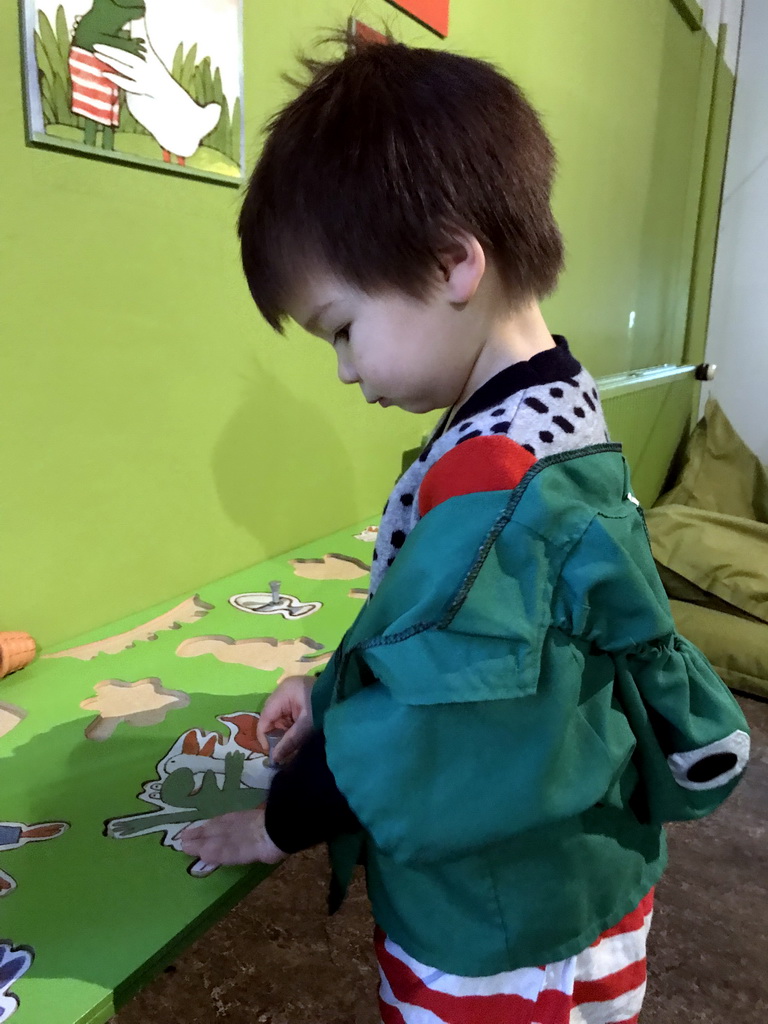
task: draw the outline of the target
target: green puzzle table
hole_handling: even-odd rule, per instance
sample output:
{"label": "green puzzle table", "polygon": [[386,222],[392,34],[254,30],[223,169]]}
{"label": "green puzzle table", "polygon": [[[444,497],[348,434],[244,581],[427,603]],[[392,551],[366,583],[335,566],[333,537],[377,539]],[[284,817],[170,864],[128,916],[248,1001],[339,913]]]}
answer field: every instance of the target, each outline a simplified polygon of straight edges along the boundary
{"label": "green puzzle table", "polygon": [[[0,898],[0,942],[34,949],[32,966],[7,989],[20,1000],[16,1011],[0,985],[0,1022],[12,1017],[13,1024],[102,1024],[147,981],[269,873],[268,867],[221,868],[202,878],[187,873],[192,859],[162,844],[162,831],[119,840],[105,835],[106,820],[159,810],[137,797],[146,782],[158,779],[157,766],[188,730],[227,732],[217,717],[240,711],[257,712],[284,673],[219,660],[214,652],[182,657],[175,652],[183,642],[195,637],[310,639],[318,646],[317,659],[331,651],[362,606],[353,589],[367,589],[368,579],[314,580],[297,576],[289,558],[320,559],[332,552],[370,564],[374,545],[355,537],[368,524],[361,524],[199,589],[198,616],[116,653],[98,653],[90,659],[40,657],[30,666],[0,682],[0,711],[24,711],[24,717],[0,738],[3,787],[0,823],[66,822],[70,827],[57,837],[0,850],[0,870],[17,885]],[[82,709],[80,703],[96,696],[95,685],[108,679],[130,683],[158,677],[163,687],[189,696],[187,706],[168,705],[157,724],[134,724],[128,719],[93,730],[98,711]],[[280,593],[323,606],[300,619],[241,611],[228,602],[231,596],[249,592],[269,592],[272,579],[281,581]],[[130,631],[174,608],[190,594],[65,644],[67,650]]]}

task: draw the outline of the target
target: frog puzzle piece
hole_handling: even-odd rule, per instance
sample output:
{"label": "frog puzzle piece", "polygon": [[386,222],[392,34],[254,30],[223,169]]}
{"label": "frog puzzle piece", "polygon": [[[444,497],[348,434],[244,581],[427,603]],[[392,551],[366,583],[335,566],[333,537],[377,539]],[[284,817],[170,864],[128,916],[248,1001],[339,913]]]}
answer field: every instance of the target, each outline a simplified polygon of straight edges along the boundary
{"label": "frog puzzle piece", "polygon": [[[179,737],[157,766],[157,778],[145,783],[138,798],[157,806],[157,810],[111,819],[105,822],[104,835],[116,839],[124,839],[156,832],[163,832],[162,845],[181,851],[180,834],[189,824],[201,822],[226,813],[256,808],[265,801],[275,770],[268,765],[268,752],[259,747],[255,732],[258,715],[247,711],[217,717],[228,727],[230,735],[226,740],[220,733],[193,729]],[[194,859],[187,870],[195,877],[207,876],[219,866]]]}

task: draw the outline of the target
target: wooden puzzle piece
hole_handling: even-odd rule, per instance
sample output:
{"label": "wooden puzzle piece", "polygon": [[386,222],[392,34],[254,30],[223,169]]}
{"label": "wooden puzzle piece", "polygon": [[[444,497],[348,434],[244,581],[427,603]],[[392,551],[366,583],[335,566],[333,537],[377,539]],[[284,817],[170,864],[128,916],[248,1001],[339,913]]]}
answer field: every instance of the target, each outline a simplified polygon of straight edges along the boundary
{"label": "wooden puzzle piece", "polygon": [[354,535],[355,539],[367,542],[374,542],[378,539],[379,529],[377,526],[371,525],[365,528],[361,533]]}
{"label": "wooden puzzle piece", "polygon": [[[156,832],[163,833],[161,844],[181,852],[181,834],[186,827],[232,811],[252,809],[262,805],[276,770],[268,766],[268,757],[255,736],[259,715],[252,712],[237,712],[216,718],[228,728],[229,736],[225,739],[220,732],[192,729],[181,735],[156,767],[156,778],[144,783],[138,798],[160,809],[106,820],[104,834],[110,838],[123,839]],[[195,877],[204,877],[216,869],[217,865],[193,859],[187,870]]]}
{"label": "wooden puzzle piece", "polygon": [[311,666],[327,664],[333,652],[315,653],[322,650],[324,646],[306,637],[279,641],[273,638],[254,638],[235,640],[230,636],[211,635],[189,638],[181,643],[175,653],[182,657],[193,657],[209,653],[223,662],[247,666],[265,671],[284,670],[279,681],[288,676],[306,674]]}
{"label": "wooden puzzle piece", "polygon": [[97,696],[81,701],[80,708],[99,711],[98,717],[91,722],[85,731],[86,738],[101,741],[108,739],[122,721],[137,727],[160,724],[171,709],[187,707],[190,701],[189,695],[183,692],[164,688],[159,677],[149,677],[132,683],[116,679],[103,680],[94,686]]}
{"label": "wooden puzzle piece", "polygon": [[313,613],[323,607],[321,602],[300,602],[297,597],[280,594],[280,581],[270,581],[270,593],[260,592],[235,595],[229,599],[229,603],[240,610],[258,614],[279,614],[286,619],[301,618]]}
{"label": "wooden puzzle piece", "polygon": [[7,1021],[10,1017],[19,1007],[19,998],[10,991],[10,987],[18,981],[28,970],[34,960],[34,950],[27,946],[15,946],[10,940],[0,940],[0,1023]]}
{"label": "wooden puzzle piece", "polygon": [[19,724],[26,716],[27,712],[17,706],[7,703],[0,702],[0,737],[4,736]]}
{"label": "wooden puzzle piece", "polygon": [[[18,822],[0,822],[0,851],[4,851],[16,849],[30,842],[38,842],[56,838],[69,828],[68,822],[43,822],[30,825]],[[15,878],[0,869],[0,897],[6,896],[16,888]]]}
{"label": "wooden puzzle piece", "polygon": [[206,615],[214,606],[202,600],[197,593],[171,610],[142,625],[121,634],[98,641],[61,651],[43,655],[42,658],[52,658],[73,657],[85,661],[91,660],[101,653],[113,654],[134,647],[137,642],[157,640],[157,632],[180,629],[183,624],[191,623]]}
{"label": "wooden puzzle piece", "polygon": [[352,598],[366,600],[369,595],[369,589],[353,588],[349,592],[348,596]]}
{"label": "wooden puzzle piece", "polygon": [[349,580],[361,577],[370,572],[370,566],[361,560],[350,556],[334,553],[325,555],[322,559],[292,559],[288,561],[293,567],[296,575],[313,580]]}

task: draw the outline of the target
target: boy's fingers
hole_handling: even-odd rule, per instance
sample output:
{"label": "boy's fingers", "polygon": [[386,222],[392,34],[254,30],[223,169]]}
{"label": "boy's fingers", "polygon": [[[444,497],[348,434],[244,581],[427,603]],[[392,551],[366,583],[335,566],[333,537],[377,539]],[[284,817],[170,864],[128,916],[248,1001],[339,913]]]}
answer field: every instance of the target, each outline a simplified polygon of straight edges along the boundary
{"label": "boy's fingers", "polygon": [[210,819],[210,820],[198,823],[188,825],[178,834],[178,838],[183,848],[188,842],[197,843],[213,837],[218,832],[214,823],[216,819]]}
{"label": "boy's fingers", "polygon": [[268,709],[262,712],[257,724],[256,733],[259,742],[263,749],[268,749],[268,743],[267,734],[277,727],[282,715],[282,710],[271,711]]}
{"label": "boy's fingers", "polygon": [[272,761],[277,764],[281,764],[290,753],[290,747],[286,745],[285,737],[283,738],[274,749],[272,756]]}
{"label": "boy's fingers", "polygon": [[225,845],[215,838],[204,837],[199,840],[182,843],[182,851],[187,855],[197,857],[208,862],[227,863],[226,858],[224,853]]}
{"label": "boy's fingers", "polygon": [[275,748],[273,752],[273,760],[277,762],[282,762],[295,753],[300,743],[300,733],[297,722],[287,731]]}
{"label": "boy's fingers", "polygon": [[256,730],[257,737],[264,748],[268,747],[266,734],[276,728],[284,717],[290,713],[290,703],[284,699],[273,699],[279,695],[273,694],[266,702],[258,720]]}

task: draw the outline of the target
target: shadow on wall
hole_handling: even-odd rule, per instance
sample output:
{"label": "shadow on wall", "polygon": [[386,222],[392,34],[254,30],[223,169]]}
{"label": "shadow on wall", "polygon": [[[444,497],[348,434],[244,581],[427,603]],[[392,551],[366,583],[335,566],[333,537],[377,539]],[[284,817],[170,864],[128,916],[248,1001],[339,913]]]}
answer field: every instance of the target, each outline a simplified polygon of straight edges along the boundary
{"label": "shadow on wall", "polygon": [[265,557],[271,557],[304,542],[335,531],[358,520],[371,510],[360,510],[356,471],[344,440],[319,401],[314,403],[302,398],[284,382],[290,379],[291,360],[300,358],[295,352],[286,359],[286,377],[277,377],[255,359],[252,375],[245,383],[243,395],[214,448],[212,470],[219,498],[229,518],[258,541]]}

